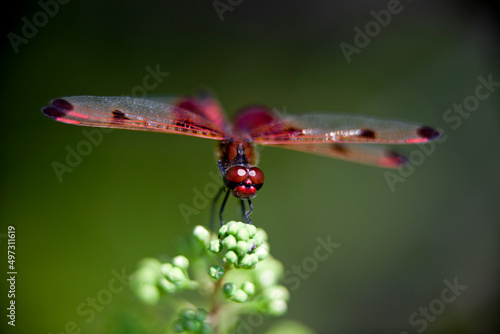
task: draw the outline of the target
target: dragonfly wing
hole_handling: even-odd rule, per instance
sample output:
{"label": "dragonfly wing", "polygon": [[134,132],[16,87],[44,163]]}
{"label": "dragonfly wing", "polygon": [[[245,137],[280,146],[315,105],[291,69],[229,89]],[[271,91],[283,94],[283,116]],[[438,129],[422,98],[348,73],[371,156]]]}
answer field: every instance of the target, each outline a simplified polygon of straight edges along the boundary
{"label": "dragonfly wing", "polygon": [[191,96],[184,96],[178,99],[174,104],[182,108],[196,113],[206,118],[219,129],[229,130],[228,127],[228,123],[223,109],[218,101],[213,94],[206,90],[201,90],[197,95]]}
{"label": "dragonfly wing", "polygon": [[76,125],[98,127],[127,129],[181,134],[214,139],[224,139],[224,130],[216,125],[209,119],[202,114],[187,110],[178,106],[142,98],[121,97],[75,96],[61,98],[53,100],[50,106],[42,107],[42,112],[48,117],[60,122]]}
{"label": "dragonfly wing", "polygon": [[287,145],[266,145],[270,146],[288,149],[310,153],[333,158],[342,159],[354,162],[388,168],[397,168],[405,164],[407,160],[404,156],[396,152],[377,145],[353,144],[336,143],[318,144],[301,143],[303,144]]}
{"label": "dragonfly wing", "polygon": [[419,124],[393,120],[387,120],[369,117],[337,114],[309,114],[280,118],[275,117],[270,121],[251,130],[255,142],[262,144],[292,144],[315,143],[381,143],[394,144],[423,143],[438,138],[441,134],[439,130]]}
{"label": "dragonfly wing", "polygon": [[436,139],[441,133],[437,130],[423,125],[400,121],[388,120],[359,116],[336,114],[312,114],[284,117],[264,106],[253,106],[242,110],[235,118],[235,131],[242,133],[253,139],[256,143],[310,153],[388,168],[396,168],[407,162],[406,158],[397,152],[373,145],[364,145],[362,144],[383,143],[396,144],[421,143]]}

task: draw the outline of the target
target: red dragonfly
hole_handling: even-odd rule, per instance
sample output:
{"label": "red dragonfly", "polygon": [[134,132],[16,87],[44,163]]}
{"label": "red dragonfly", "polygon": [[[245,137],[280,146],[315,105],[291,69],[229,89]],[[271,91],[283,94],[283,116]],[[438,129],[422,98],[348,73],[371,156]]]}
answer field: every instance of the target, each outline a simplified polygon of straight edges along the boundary
{"label": "red dragonfly", "polygon": [[[255,148],[255,144],[265,145],[284,148],[388,168],[398,168],[407,161],[403,156],[393,151],[369,144],[396,144],[423,143],[440,137],[440,131],[429,126],[393,120],[386,120],[361,116],[334,114],[281,115],[267,107],[258,105],[244,108],[237,113],[232,123],[228,122],[219,102],[210,94],[202,93],[194,96],[185,96],[168,103],[153,99],[122,97],[77,96],[54,99],[51,104],[42,109],[43,114],[57,121],[75,125],[148,131],[179,134],[212,139],[219,141],[218,165],[224,184],[214,200],[214,204],[225,190],[225,196],[219,212],[220,223],[223,224],[222,214],[230,192],[241,201],[243,214],[247,222],[251,223],[249,216],[253,209],[251,200],[262,187],[264,182],[264,173],[256,166],[258,158]],[[250,208],[246,212],[245,201]]]}

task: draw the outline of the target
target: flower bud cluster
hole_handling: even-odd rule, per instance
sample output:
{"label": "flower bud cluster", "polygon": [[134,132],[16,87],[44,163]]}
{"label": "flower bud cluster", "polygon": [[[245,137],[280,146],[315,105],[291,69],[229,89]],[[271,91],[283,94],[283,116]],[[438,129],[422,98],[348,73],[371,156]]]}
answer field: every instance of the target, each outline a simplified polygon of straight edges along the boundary
{"label": "flower bud cluster", "polygon": [[[131,286],[141,300],[149,304],[154,304],[159,301],[161,294],[172,294],[188,289],[199,289],[201,293],[224,294],[226,302],[247,313],[255,312],[278,316],[286,312],[289,293],[285,287],[278,284],[284,273],[283,265],[269,254],[269,246],[266,233],[253,225],[232,221],[220,227],[218,237],[201,226],[196,226],[184,249],[179,253],[188,254],[189,259],[183,256],[174,257],[170,262],[165,263],[155,259],[144,259],[139,263],[139,267],[133,276]],[[175,332],[211,334],[213,329],[208,319],[212,319],[213,314],[209,317],[204,309],[184,309],[174,324]],[[219,294],[213,301],[221,302]],[[244,303],[240,308],[232,303]],[[188,270],[191,275],[196,281],[189,279]],[[224,263],[219,264],[221,258]]]}
{"label": "flower bud cluster", "polygon": [[174,329],[176,333],[190,333],[211,334],[213,331],[211,324],[205,321],[207,317],[207,311],[201,308],[196,309],[198,310],[189,309],[185,309],[181,311],[180,318],[176,321],[174,325]]}
{"label": "flower bud cluster", "polygon": [[236,302],[241,303],[246,302],[250,297],[254,296],[255,292],[255,286],[252,282],[246,281],[239,288],[233,283],[226,283],[223,287],[223,291],[226,297]]}
{"label": "flower bud cluster", "polygon": [[289,299],[289,293],[286,287],[278,284],[284,273],[284,269],[282,264],[271,256],[265,259],[253,272],[253,278],[257,287],[259,288],[259,293],[255,296],[256,307],[260,312],[269,314],[275,316],[283,315],[287,309],[287,303]]}
{"label": "flower bud cluster", "polygon": [[289,299],[289,292],[284,286],[280,285],[273,285],[262,290],[259,296],[258,302],[260,311],[274,316],[279,316],[284,314],[287,310],[287,302]]}
{"label": "flower bud cluster", "polygon": [[262,229],[257,229],[254,225],[231,221],[224,225],[219,230],[219,239],[214,239],[209,242],[209,250],[213,253],[222,254],[224,249],[226,250],[223,259],[226,263],[231,264],[236,268],[249,269],[254,268],[257,263],[265,259],[269,253],[269,246],[267,242],[267,236]]}
{"label": "flower bud cluster", "polygon": [[139,267],[133,276],[132,283],[132,287],[140,299],[144,302],[150,304],[155,304],[159,300],[161,291],[171,294],[187,289],[192,289],[198,287],[198,282],[190,280],[188,274],[189,262],[187,258],[183,256],[178,256],[173,258],[171,263],[162,263],[156,259],[149,258],[143,260],[139,263]]}

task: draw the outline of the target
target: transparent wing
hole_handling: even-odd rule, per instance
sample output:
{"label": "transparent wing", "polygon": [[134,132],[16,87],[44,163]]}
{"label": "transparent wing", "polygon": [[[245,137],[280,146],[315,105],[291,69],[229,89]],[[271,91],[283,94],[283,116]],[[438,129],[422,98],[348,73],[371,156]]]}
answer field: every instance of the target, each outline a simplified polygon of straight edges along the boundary
{"label": "transparent wing", "polygon": [[[396,144],[419,143],[426,142],[438,138],[440,134],[439,130],[419,124],[393,120],[387,120],[369,117],[337,114],[310,114],[286,117],[282,117],[269,110],[265,112],[262,108],[249,108],[238,116],[237,120],[245,120],[240,127],[242,131],[248,133],[258,144],[292,144],[315,143],[381,143]],[[246,120],[253,120],[252,113],[256,114],[259,121],[252,123]]]}
{"label": "transparent wing", "polygon": [[199,91],[196,95],[190,96],[184,96],[176,100],[175,105],[202,115],[218,128],[228,131],[230,130],[230,126],[228,124],[226,116],[219,102],[211,92],[205,89]]}
{"label": "transparent wing", "polygon": [[266,145],[293,150],[329,157],[346,160],[354,162],[388,168],[397,168],[405,164],[407,160],[404,156],[396,152],[377,145],[351,144],[336,143],[322,144],[307,144],[281,145]]}
{"label": "transparent wing", "polygon": [[53,100],[50,106],[42,108],[43,114],[57,121],[70,124],[85,126],[113,128],[172,133],[215,139],[221,139],[225,137],[223,120],[217,126],[202,112],[189,110],[176,105],[167,104],[158,100],[152,100],[140,98],[123,97],[75,96],[61,98]]}
{"label": "transparent wing", "polygon": [[395,151],[373,145],[362,145],[366,144],[397,144],[422,143],[438,138],[440,134],[439,130],[419,124],[360,116],[336,114],[312,114],[284,117],[264,106],[252,106],[242,110],[234,119],[235,131],[242,137],[251,137],[256,143],[341,159],[388,168],[396,168],[406,163],[407,159]]}

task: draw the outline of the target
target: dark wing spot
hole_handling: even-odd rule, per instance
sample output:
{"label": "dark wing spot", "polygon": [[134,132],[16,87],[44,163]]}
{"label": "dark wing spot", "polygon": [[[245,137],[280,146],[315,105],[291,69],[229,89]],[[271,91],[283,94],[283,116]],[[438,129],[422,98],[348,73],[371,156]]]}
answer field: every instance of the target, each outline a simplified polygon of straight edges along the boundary
{"label": "dark wing spot", "polygon": [[427,126],[423,126],[418,129],[417,128],[417,133],[420,137],[425,138],[429,140],[432,140],[438,138],[441,134],[439,131],[431,127]]}
{"label": "dark wing spot", "polygon": [[55,99],[52,101],[52,105],[57,108],[60,109],[67,111],[71,111],[74,108],[72,104],[66,100],[62,99]]}
{"label": "dark wing spot", "polygon": [[55,119],[67,116],[68,112],[72,110],[73,110],[73,105],[67,101],[63,99],[55,99],[51,101],[52,105],[42,108],[42,113],[48,117]]}
{"label": "dark wing spot", "polygon": [[389,168],[398,168],[407,163],[407,159],[403,156],[396,152],[392,151],[385,151],[385,152],[384,156],[377,159],[377,162],[380,167]]}
{"label": "dark wing spot", "polygon": [[362,129],[359,135],[359,137],[367,138],[372,139],[376,138],[375,137],[375,132],[373,130],[367,129]]}
{"label": "dark wing spot", "polygon": [[338,152],[336,153],[345,154],[343,155],[348,154],[348,150],[347,149],[344,145],[338,143],[334,143],[330,146],[332,150]]}
{"label": "dark wing spot", "polygon": [[[286,128],[286,132],[291,136],[295,137],[296,136],[301,136],[302,134],[302,130],[291,127],[287,127],[289,128]],[[272,128],[277,130],[273,130],[277,133],[280,133],[281,131],[282,130],[277,127],[279,126],[275,126]]]}
{"label": "dark wing spot", "polygon": [[48,117],[55,119],[57,118],[64,117],[67,115],[67,112],[65,111],[52,106],[48,106],[43,108],[42,109],[42,113]]}
{"label": "dark wing spot", "polygon": [[406,164],[408,160],[407,159],[406,157],[402,155],[397,152],[393,151],[387,151],[385,155],[386,155],[387,158],[391,159],[391,160],[394,164],[399,166],[402,165]]}
{"label": "dark wing spot", "polygon": [[130,120],[130,118],[126,117],[124,113],[122,111],[118,110],[114,110],[112,113],[114,119],[119,120]]}

